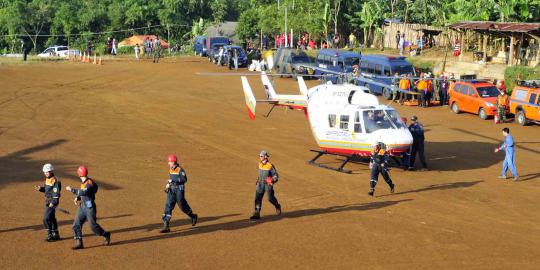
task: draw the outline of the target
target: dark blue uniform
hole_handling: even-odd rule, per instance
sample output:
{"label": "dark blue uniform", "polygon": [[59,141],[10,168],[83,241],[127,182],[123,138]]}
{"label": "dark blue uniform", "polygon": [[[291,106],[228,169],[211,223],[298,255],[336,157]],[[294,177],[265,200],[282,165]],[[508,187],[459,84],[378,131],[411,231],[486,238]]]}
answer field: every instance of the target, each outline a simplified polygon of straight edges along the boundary
{"label": "dark blue uniform", "polygon": [[185,197],[185,185],[187,182],[187,176],[183,168],[176,164],[174,168],[169,168],[169,187],[167,191],[167,197],[163,216],[164,228],[164,232],[168,231],[168,227],[175,204],[178,204],[182,211],[189,216],[192,220],[193,227],[197,221],[197,216],[198,215],[194,214]]}
{"label": "dark blue uniform", "polygon": [[98,189],[97,185],[91,178],[87,178],[81,185],[81,189],[72,189],[71,192],[75,194],[80,202],[79,209],[78,207],[73,226],[74,238],[77,240],[82,240],[82,225],[87,221],[89,222],[92,230],[96,235],[105,237],[108,245],[110,233],[106,232],[97,222],[97,211],[95,201],[95,195]]}
{"label": "dark blue uniform", "polygon": [[58,227],[57,222],[55,215],[55,210],[59,203],[60,196],[61,190],[61,183],[55,176],[51,175],[50,177],[45,179],[45,185],[39,187],[39,191],[45,193],[45,206],[43,222],[45,227],[48,232],[47,241],[59,239]]}
{"label": "dark blue uniform", "polygon": [[413,139],[413,143],[411,151],[409,166],[411,166],[408,168],[414,168],[414,166],[416,158],[416,154],[418,153],[420,160],[422,164],[422,168],[426,169],[427,167],[424,154],[424,139],[425,141],[424,133],[424,129],[421,123],[417,122],[413,122],[409,127],[409,131],[411,132]]}
{"label": "dark blue uniform", "polygon": [[380,175],[381,173],[385,181],[389,186],[392,193],[394,190],[394,185],[390,177],[388,170],[389,155],[384,149],[380,149],[375,149],[372,154],[370,163],[371,171],[370,190],[369,195],[373,196],[378,180],[379,173]]}

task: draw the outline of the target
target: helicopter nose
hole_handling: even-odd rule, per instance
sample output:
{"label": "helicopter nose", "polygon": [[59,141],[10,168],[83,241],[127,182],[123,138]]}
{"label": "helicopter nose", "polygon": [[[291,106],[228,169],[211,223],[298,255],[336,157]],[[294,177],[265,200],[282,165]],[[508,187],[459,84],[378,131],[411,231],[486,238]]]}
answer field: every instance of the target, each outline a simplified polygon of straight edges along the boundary
{"label": "helicopter nose", "polygon": [[376,141],[373,143],[379,142],[383,142],[386,146],[388,151],[392,153],[393,152],[399,153],[400,152],[407,152],[413,140],[410,132],[406,129],[400,129],[398,130],[385,130],[376,136],[375,135]]}

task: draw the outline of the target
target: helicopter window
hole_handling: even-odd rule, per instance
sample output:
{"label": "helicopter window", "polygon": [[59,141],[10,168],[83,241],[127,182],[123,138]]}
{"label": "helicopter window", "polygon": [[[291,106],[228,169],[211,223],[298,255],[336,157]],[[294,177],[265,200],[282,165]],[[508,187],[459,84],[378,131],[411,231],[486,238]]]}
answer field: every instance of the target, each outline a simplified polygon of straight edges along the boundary
{"label": "helicopter window", "polygon": [[341,115],[340,118],[340,129],[344,130],[348,130],[349,119],[349,115]]}
{"label": "helicopter window", "polygon": [[332,114],[330,114],[329,116],[328,114],[329,127],[331,128],[335,127],[336,123],[336,115]]}
{"label": "helicopter window", "polygon": [[362,130],[360,118],[360,113],[357,111],[355,115],[354,132],[357,133],[362,133]]}
{"label": "helicopter window", "polygon": [[365,125],[366,132],[371,133],[381,129],[391,129],[402,128],[406,126],[404,124],[400,119],[399,115],[396,111],[392,110],[369,110],[363,112],[363,116]]}

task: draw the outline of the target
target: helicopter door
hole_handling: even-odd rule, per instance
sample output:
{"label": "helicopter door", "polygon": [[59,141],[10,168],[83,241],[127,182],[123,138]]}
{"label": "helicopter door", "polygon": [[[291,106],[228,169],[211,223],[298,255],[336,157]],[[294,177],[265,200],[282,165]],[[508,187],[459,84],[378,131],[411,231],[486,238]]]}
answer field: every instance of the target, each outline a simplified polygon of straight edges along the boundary
{"label": "helicopter door", "polygon": [[363,133],[363,129],[362,124],[360,113],[357,111],[355,112],[354,125],[354,134]]}

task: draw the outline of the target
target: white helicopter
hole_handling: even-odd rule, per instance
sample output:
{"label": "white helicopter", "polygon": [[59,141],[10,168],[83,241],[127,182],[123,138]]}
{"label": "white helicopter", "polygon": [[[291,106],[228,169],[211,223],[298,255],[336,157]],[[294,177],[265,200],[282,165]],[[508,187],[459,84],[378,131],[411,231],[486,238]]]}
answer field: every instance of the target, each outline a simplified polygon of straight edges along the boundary
{"label": "white helicopter", "polygon": [[[349,84],[336,85],[332,84],[322,84],[308,89],[302,77],[297,77],[301,95],[281,95],[276,93],[267,75],[263,71],[261,79],[268,98],[264,100],[256,100],[246,76],[241,76],[242,84],[246,103],[250,119],[255,119],[256,102],[268,103],[273,105],[268,115],[275,106],[281,106],[304,111],[309,120],[312,132],[320,150],[310,150],[318,153],[309,163],[313,165],[347,173],[352,171],[343,169],[347,163],[352,160],[370,156],[374,145],[380,142],[386,144],[386,150],[399,165],[399,158],[408,152],[413,140],[412,136],[402,119],[394,108],[380,104],[376,96],[372,95],[366,87]],[[326,154],[341,156],[346,158],[337,169],[323,164],[316,163],[316,160]]]}

